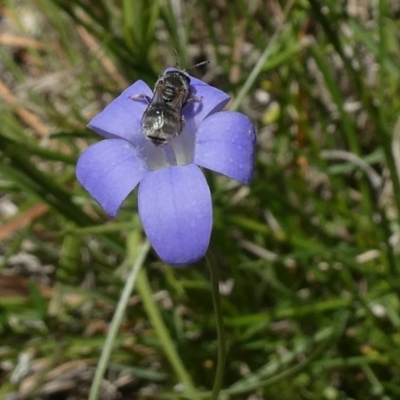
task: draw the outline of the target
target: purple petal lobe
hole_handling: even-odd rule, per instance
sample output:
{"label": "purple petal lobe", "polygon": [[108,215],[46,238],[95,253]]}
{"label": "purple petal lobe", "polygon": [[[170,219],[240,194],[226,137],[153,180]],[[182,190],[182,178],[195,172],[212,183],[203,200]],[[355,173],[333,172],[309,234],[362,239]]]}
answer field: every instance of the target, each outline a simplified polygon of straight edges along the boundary
{"label": "purple petal lobe", "polygon": [[198,165],[226,175],[243,183],[249,184],[252,178],[254,162],[256,138],[255,129],[249,118],[243,114],[236,112],[231,112],[225,111],[212,114],[201,123],[197,132],[194,163]]}
{"label": "purple petal lobe", "polygon": [[[196,78],[190,76],[190,85],[193,90],[194,88],[194,97],[198,98],[199,101],[190,103],[183,108],[183,114],[186,121],[192,120],[197,128],[201,121],[211,114],[222,110],[230,100],[230,96],[224,92]],[[165,72],[169,70],[173,70],[176,68],[167,68]]]}
{"label": "purple petal lobe", "polygon": [[142,145],[146,140],[141,132],[141,119],[144,112],[148,105],[148,101],[144,98],[133,99],[131,98],[142,94],[147,96],[152,97],[152,93],[149,87],[143,81],[139,80],[125,90],[102,111],[93,118],[87,126],[100,135],[106,138],[118,138],[125,139],[138,146]]}
{"label": "purple petal lobe", "polygon": [[161,259],[171,265],[180,266],[192,263],[202,258],[208,248],[212,225],[212,208],[210,191],[203,174],[195,164],[183,166],[170,167],[147,174],[139,185],[139,212],[144,229],[150,242]]}
{"label": "purple petal lobe", "polygon": [[195,91],[194,97],[200,100],[189,104],[183,109],[183,114],[186,120],[193,118],[196,127],[209,115],[222,110],[230,100],[230,96],[224,92],[214,87],[209,85],[202,81],[193,77],[190,77],[191,81],[191,86]]}
{"label": "purple petal lobe", "polygon": [[148,171],[143,162],[137,155],[136,149],[127,141],[119,139],[106,139],[95,144],[86,149],[80,157],[76,167],[76,174],[79,181],[82,185],[90,194],[103,208],[107,214],[113,217],[116,215],[122,203],[129,194],[145,175]]}

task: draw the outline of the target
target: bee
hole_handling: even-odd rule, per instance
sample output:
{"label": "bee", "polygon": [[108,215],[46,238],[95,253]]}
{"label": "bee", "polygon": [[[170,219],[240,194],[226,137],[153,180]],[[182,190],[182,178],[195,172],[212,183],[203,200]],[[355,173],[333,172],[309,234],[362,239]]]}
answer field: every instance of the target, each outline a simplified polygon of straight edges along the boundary
{"label": "bee", "polygon": [[178,61],[176,64],[176,69],[168,71],[160,75],[155,85],[152,98],[146,95],[141,94],[131,97],[132,100],[146,99],[148,104],[141,121],[141,129],[144,136],[150,140],[155,146],[160,147],[164,146],[180,135],[184,127],[185,123],[182,111],[185,106],[193,102],[198,102],[202,100],[194,96],[195,92],[190,86],[190,78],[186,71],[210,62],[204,61],[184,70],[179,69]]}

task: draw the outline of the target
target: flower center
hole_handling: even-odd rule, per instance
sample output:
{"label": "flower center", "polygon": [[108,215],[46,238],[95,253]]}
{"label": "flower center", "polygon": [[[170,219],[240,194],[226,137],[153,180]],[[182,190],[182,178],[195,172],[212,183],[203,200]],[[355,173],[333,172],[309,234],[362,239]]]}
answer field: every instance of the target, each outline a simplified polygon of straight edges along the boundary
{"label": "flower center", "polygon": [[146,163],[150,170],[154,171],[173,166],[178,166],[187,165],[193,163],[195,139],[195,127],[193,121],[186,121],[185,126],[181,134],[167,145],[160,147],[155,146],[151,141],[146,139],[138,150],[142,158]]}

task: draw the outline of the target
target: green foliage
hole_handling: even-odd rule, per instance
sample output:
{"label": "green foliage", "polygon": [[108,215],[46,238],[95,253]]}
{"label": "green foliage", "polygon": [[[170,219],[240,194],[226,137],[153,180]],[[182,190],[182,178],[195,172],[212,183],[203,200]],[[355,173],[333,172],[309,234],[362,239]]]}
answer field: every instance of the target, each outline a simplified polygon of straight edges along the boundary
{"label": "green foliage", "polygon": [[[308,399],[312,400],[397,399],[400,395],[400,316],[400,227],[399,136],[400,86],[399,8],[396,1],[360,2],[358,8],[348,2],[311,0],[291,1],[183,1],[37,0],[29,2],[5,0],[0,8],[0,144],[0,397],[32,387],[28,399],[58,399],[56,392],[46,395],[43,390],[68,379],[56,367],[74,365],[70,395],[87,395],[111,319],[143,238],[133,194],[114,221],[109,220],[75,180],[74,168],[78,155],[97,137],[86,129],[86,123],[132,81],[141,78],[151,85],[166,66],[175,65],[175,49],[182,67],[207,59],[211,60],[203,79],[233,95],[232,107],[250,116],[258,129],[258,146],[254,182],[247,188],[226,178],[206,173],[214,200],[214,226],[211,248],[220,271],[224,296],[222,300],[228,351],[222,399]],[[215,319],[205,260],[183,270],[164,266],[150,250],[144,264],[158,310],[200,398],[209,398],[214,377],[217,348]],[[148,307],[149,303],[133,292],[109,361],[107,378],[124,399],[176,398],[178,378]]]}

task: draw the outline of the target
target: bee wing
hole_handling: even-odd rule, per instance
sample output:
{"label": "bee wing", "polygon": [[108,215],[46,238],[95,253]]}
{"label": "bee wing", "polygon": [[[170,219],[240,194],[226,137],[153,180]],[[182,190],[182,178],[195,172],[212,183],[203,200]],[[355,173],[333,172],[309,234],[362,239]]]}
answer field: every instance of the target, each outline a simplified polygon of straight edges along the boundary
{"label": "bee wing", "polygon": [[163,96],[163,85],[161,84],[157,84],[154,90],[153,97],[151,103],[165,103]]}
{"label": "bee wing", "polygon": [[143,115],[142,120],[142,127],[143,133],[147,136],[151,136],[155,134],[163,128],[165,120],[164,115],[165,102],[163,98],[163,91],[161,85],[157,85],[154,91],[153,97],[148,107]]}

